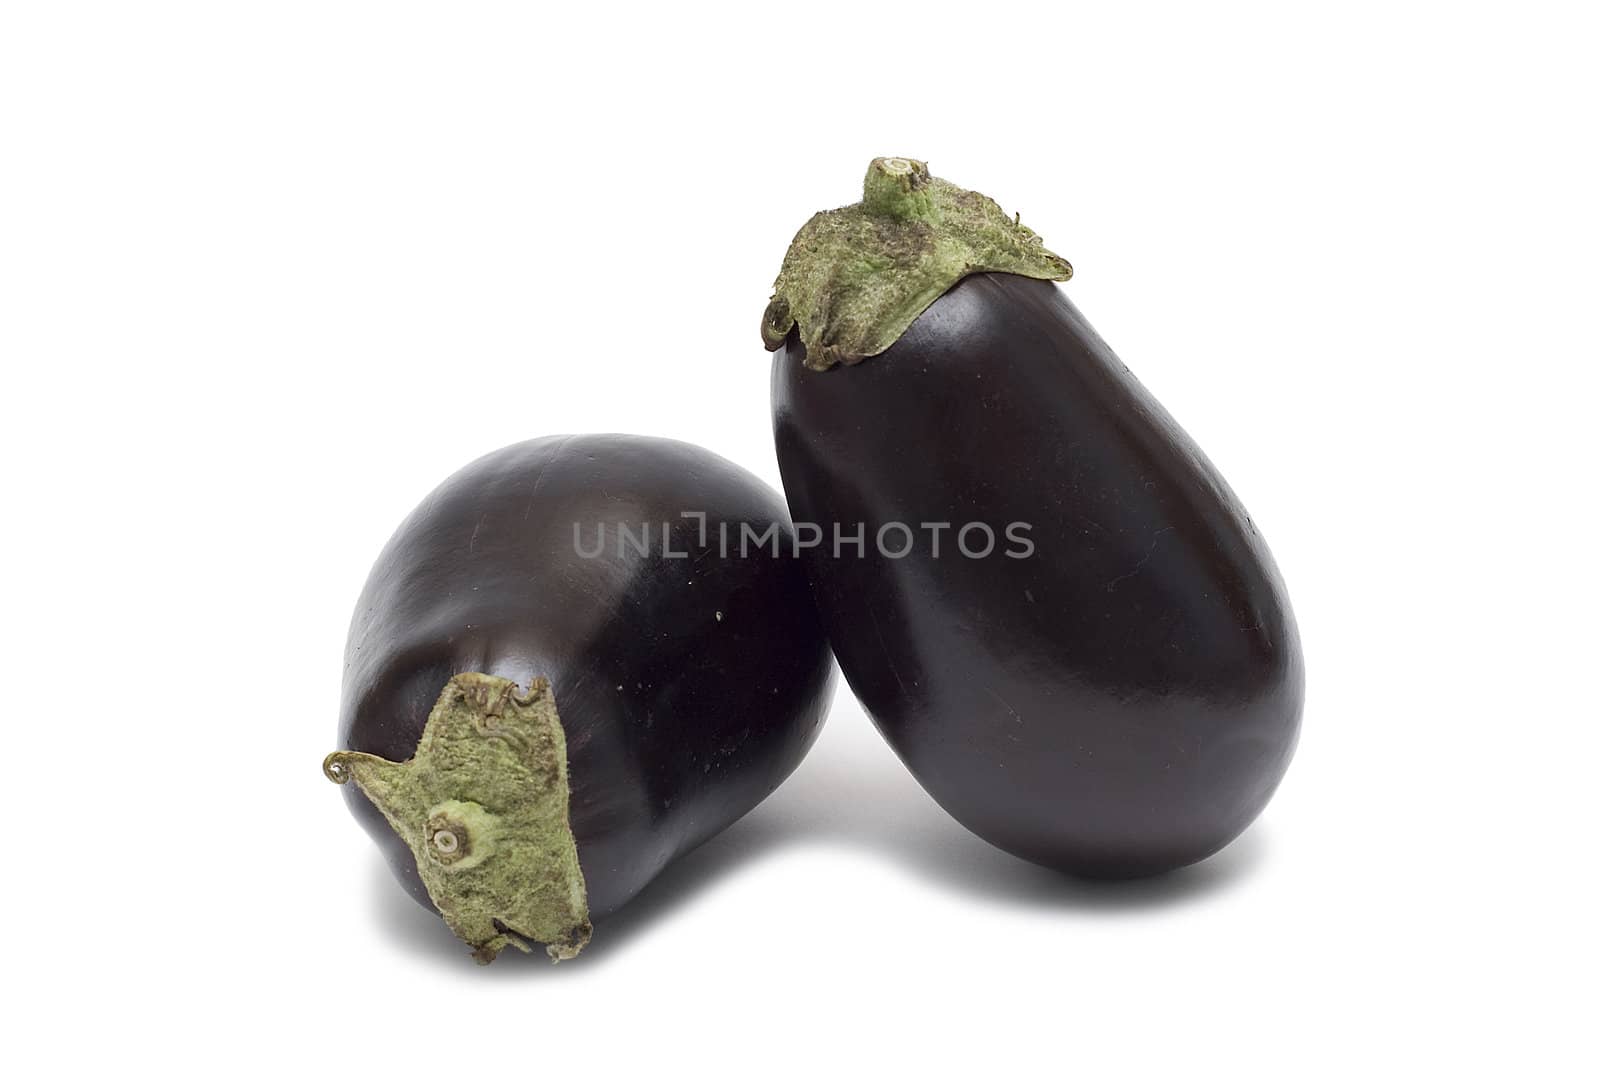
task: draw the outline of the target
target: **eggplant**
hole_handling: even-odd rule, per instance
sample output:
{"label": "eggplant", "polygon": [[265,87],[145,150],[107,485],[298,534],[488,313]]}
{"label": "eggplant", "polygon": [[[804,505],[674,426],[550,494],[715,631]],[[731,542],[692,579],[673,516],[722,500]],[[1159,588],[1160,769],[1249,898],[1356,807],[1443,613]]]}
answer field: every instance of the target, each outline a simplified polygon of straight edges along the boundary
{"label": "eggplant", "polygon": [[930,176],[923,162],[887,157],[870,165],[862,204],[818,214],[795,238],[762,325],[772,362],[772,405],[778,462],[825,628],[847,681],[885,738],[932,797],[974,834],[1019,857],[1075,875],[1109,878],[1154,875],[1206,858],[1238,836],[1268,803],[1296,750],[1304,693],[1304,657],[1284,584],[1256,524],[1197,446],[1111,351],[1058,286],[1072,268],[991,201]]}
{"label": "eggplant", "polygon": [[757,478],[705,449],[669,440],[615,435],[577,435],[531,440],[490,453],[447,479],[410,514],[377,558],[354,613],[346,646],[339,742],[323,764],[409,894],[438,913],[484,963],[504,947],[542,944],[554,960],[576,955],[590,939],[592,922],[621,908],[667,865],[749,812],[795,769],[820,730],[832,690],[832,665],[782,500]]}

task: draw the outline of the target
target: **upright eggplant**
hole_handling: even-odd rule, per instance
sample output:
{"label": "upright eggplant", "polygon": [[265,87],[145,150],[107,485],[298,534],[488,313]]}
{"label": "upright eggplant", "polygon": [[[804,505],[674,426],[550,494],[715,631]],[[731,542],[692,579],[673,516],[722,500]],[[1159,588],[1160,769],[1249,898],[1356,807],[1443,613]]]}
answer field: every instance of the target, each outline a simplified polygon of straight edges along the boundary
{"label": "upright eggplant", "polygon": [[508,944],[527,950],[534,941],[559,960],[577,954],[591,936],[591,922],[626,904],[663,868],[752,809],[793,771],[820,730],[831,689],[831,663],[780,497],[747,472],[701,448],[661,439],[593,434],[539,439],[507,447],[468,465],[428,496],[401,525],[374,565],[353,617],[346,653],[339,750],[323,763],[409,893],[438,912],[483,963]]}
{"label": "upright eggplant", "polygon": [[1193,863],[1227,845],[1260,813],[1282,778],[1297,743],[1305,682],[1301,647],[1284,586],[1261,535],[1220,475],[1056,286],[1072,268],[990,200],[932,177],[920,161],[890,158],[871,163],[862,204],[818,214],[795,237],[762,326],[773,360],[772,396],[778,461],[826,629],[847,680],[885,737],[929,793],[969,830],[1019,857],[1084,876],[1145,876]]}

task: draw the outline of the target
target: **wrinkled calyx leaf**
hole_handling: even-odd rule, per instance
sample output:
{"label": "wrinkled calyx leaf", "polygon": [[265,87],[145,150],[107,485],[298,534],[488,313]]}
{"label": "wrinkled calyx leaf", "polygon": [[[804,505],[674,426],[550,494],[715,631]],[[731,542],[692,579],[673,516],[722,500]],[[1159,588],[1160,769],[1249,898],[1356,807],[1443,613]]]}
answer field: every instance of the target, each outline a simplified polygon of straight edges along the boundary
{"label": "wrinkled calyx leaf", "polygon": [[1071,264],[1043,247],[1042,240],[1016,218],[1007,216],[993,200],[930,175],[925,162],[896,157],[874,159],[867,172],[861,203],[817,213],[800,229],[788,250],[761,327],[766,348],[776,350],[795,326],[806,349],[806,366],[819,371],[840,363],[853,364],[888,349],[933,302],[966,275],[982,272],[1003,272],[1059,282],[1071,278]]}
{"label": "wrinkled calyx leaf", "polygon": [[488,963],[507,944],[529,952],[528,940],[542,944],[554,961],[576,956],[591,936],[585,884],[568,820],[569,790],[565,737],[547,681],[536,678],[524,693],[509,679],[466,672],[450,679],[432,709],[414,757],[400,764],[363,752],[335,751],[324,760],[324,773],[338,784],[355,783],[411,849],[428,894],[453,932],[467,942],[479,962]]}

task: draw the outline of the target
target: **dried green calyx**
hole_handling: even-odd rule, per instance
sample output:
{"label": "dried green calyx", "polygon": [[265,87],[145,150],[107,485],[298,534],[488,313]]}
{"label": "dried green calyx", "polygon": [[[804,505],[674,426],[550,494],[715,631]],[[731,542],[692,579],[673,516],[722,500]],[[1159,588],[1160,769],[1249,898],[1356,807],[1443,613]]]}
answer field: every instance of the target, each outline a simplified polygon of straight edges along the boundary
{"label": "dried green calyx", "polygon": [[986,197],[931,176],[922,161],[893,157],[874,159],[868,169],[861,203],[815,214],[800,230],[788,250],[761,328],[766,348],[776,350],[795,326],[806,349],[806,367],[821,371],[838,363],[853,364],[888,349],[932,303],[963,277],[980,272],[1002,272],[1061,282],[1072,277],[1071,264],[1045,249],[1040,238]]}
{"label": "dried green calyx", "polygon": [[400,764],[363,752],[333,752],[324,761],[324,773],[338,784],[354,781],[411,849],[426,890],[452,931],[471,946],[476,959],[487,964],[507,944],[529,952],[529,941],[541,943],[554,961],[579,953],[591,936],[586,889],[568,819],[569,794],[565,737],[547,681],[538,677],[524,693],[509,679],[466,672],[449,680],[432,710],[414,757]]}

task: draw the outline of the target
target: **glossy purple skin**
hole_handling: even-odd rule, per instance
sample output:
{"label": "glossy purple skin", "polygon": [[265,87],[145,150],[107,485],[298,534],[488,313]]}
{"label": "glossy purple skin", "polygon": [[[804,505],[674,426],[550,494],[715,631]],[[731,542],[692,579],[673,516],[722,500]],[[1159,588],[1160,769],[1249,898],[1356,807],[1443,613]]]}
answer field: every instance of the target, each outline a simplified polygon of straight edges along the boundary
{"label": "glossy purple skin", "polygon": [[[935,302],[891,348],[854,366],[808,371],[797,333],[774,355],[773,400],[778,457],[794,520],[874,532],[886,522],[951,522],[936,560],[926,530],[905,558],[812,551],[806,556],[825,627],[847,680],[886,738],[934,799],[975,834],[1024,859],[1087,877],[1152,875],[1201,860],[1230,842],[1261,812],[1281,780],[1297,742],[1304,688],[1302,651],[1286,592],[1264,540],[1218,472],[1096,334],[1056,285],[1003,273],[967,277]],[[971,560],[949,546],[962,525],[982,521],[998,535],[996,553]],[[1012,522],[1028,522],[1032,556],[1005,538]],[[894,531],[886,545],[898,553],[905,537]],[[982,532],[974,529],[968,547],[982,550]]]}
{"label": "glossy purple skin", "polygon": [[[752,809],[793,771],[820,731],[832,690],[832,668],[781,498],[754,476],[703,448],[669,440],[615,435],[575,435],[522,442],[481,458],[447,480],[413,511],[380,554],[357,606],[349,634],[338,745],[402,762],[412,756],[434,702],[451,675],[472,670],[522,682],[548,677],[567,739],[571,824],[595,920],[628,902],[663,868]],[[346,799],[412,897],[431,907],[409,850],[353,783],[343,787]],[[722,555],[717,549],[719,524],[779,525],[782,554]],[[616,539],[616,523],[654,530],[648,554]],[[604,553],[587,559],[574,544],[574,523],[586,553],[596,550],[596,524],[606,525]],[[705,512],[709,550],[700,545],[700,520],[682,512]],[[670,558],[662,554],[661,524],[671,529]]]}

